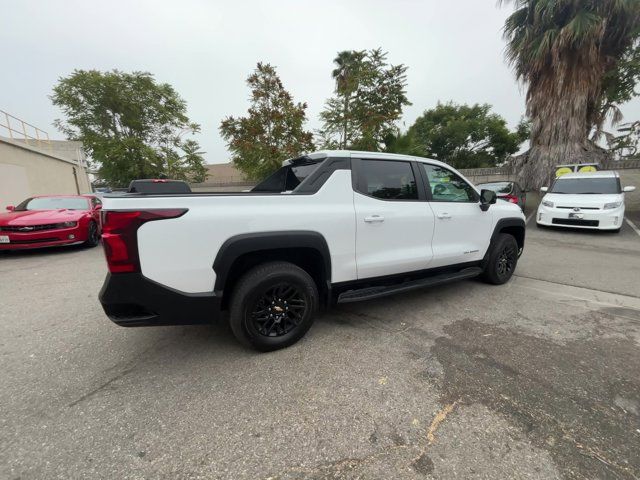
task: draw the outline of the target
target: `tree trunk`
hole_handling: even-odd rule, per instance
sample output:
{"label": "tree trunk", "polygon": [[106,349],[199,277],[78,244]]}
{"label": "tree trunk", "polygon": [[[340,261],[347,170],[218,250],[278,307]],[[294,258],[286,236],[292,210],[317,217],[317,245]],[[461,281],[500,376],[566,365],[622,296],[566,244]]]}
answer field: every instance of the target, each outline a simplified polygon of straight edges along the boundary
{"label": "tree trunk", "polygon": [[343,124],[343,130],[342,143],[341,148],[346,151],[347,147],[348,124],[349,104],[349,95],[345,94],[344,106],[344,110],[343,115],[344,115]]}
{"label": "tree trunk", "polygon": [[[600,75],[594,71],[586,72],[578,68],[560,68],[548,72],[529,84],[527,95],[527,112],[532,121],[531,141],[530,150],[519,158],[515,165],[519,183],[526,189],[538,189],[543,186],[549,186],[555,177],[556,166],[562,164],[601,162],[607,158],[607,153],[588,139],[591,128],[590,114],[600,89]],[[564,71],[562,76],[558,70]]]}

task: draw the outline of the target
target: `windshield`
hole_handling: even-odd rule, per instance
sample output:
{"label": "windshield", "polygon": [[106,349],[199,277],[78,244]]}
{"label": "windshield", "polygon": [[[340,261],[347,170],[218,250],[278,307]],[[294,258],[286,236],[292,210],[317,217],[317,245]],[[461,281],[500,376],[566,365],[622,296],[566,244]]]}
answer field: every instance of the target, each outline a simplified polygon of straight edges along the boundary
{"label": "windshield", "polygon": [[499,193],[508,194],[512,192],[512,182],[496,182],[494,183],[490,183],[480,184],[476,186],[481,189],[487,189]]}
{"label": "windshield", "polygon": [[616,194],[621,192],[619,181],[616,177],[598,177],[594,178],[557,178],[550,191],[551,193],[566,194]]}
{"label": "windshield", "polygon": [[77,197],[39,197],[27,199],[15,208],[16,211],[39,210],[69,209],[72,210],[89,210],[89,204],[87,198]]}

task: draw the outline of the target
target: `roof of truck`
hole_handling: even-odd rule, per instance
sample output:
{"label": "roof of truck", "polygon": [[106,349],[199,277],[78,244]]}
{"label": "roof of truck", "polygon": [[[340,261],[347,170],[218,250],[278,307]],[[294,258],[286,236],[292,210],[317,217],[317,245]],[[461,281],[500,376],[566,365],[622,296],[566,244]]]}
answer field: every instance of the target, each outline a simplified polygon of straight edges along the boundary
{"label": "roof of truck", "polygon": [[[310,153],[298,158],[320,159],[329,157],[338,158],[365,158],[369,160],[394,160],[417,161],[427,162],[438,165],[449,166],[445,163],[434,159],[422,157],[394,153],[361,151],[353,150],[322,150]],[[289,159],[284,162],[285,164],[296,159]]]}

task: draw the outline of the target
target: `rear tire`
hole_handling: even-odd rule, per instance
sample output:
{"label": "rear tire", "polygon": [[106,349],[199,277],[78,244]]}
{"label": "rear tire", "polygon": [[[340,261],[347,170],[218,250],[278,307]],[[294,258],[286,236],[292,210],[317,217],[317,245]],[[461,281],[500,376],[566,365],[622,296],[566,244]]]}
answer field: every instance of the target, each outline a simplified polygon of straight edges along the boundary
{"label": "rear tire", "polygon": [[485,282],[496,285],[504,284],[510,279],[517,265],[519,248],[516,240],[512,235],[500,233],[491,245],[487,263],[481,277]]}
{"label": "rear tire", "polygon": [[243,275],[233,291],[230,306],[230,326],[235,336],[242,344],[261,351],[272,351],[290,346],[303,337],[312,325],[318,308],[319,298],[317,287],[314,281],[307,272],[295,265],[287,262],[270,262],[255,267]]}
{"label": "rear tire", "polygon": [[99,244],[100,236],[96,222],[92,221],[89,223],[88,230],[87,239],[83,245],[89,248],[95,247]]}

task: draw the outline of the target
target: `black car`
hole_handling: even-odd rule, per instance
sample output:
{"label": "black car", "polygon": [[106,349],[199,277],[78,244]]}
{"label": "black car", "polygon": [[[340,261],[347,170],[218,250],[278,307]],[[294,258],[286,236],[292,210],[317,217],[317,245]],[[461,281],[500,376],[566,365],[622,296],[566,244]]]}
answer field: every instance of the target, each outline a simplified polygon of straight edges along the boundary
{"label": "black car", "polygon": [[480,189],[487,189],[496,192],[498,198],[518,205],[524,212],[526,201],[526,191],[521,188],[516,182],[510,181],[500,181],[496,182],[482,183],[476,186]]}

